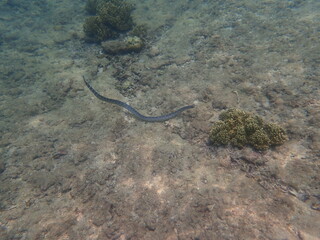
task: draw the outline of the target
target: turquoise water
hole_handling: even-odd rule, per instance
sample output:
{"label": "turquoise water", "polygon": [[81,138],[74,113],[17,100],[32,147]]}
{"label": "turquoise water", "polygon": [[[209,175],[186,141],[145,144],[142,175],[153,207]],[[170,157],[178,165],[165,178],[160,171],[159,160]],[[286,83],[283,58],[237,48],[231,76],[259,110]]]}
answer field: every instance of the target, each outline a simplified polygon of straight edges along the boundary
{"label": "turquoise water", "polygon": [[[0,2],[0,147],[0,239],[317,239],[320,235],[318,224],[320,220],[319,210],[320,100],[319,76],[320,50],[320,4],[316,1],[252,1],[167,1],[163,0],[129,1],[135,5],[132,14],[134,25],[146,25],[147,33],[143,38],[145,47],[139,52],[111,55],[104,52],[100,44],[86,41],[82,26],[89,15],[85,9],[86,1],[44,1],[9,0]],[[260,152],[247,147],[240,149],[230,146],[212,146],[208,141],[209,131],[221,112],[231,108],[238,108],[258,115],[268,122],[276,123],[285,129],[289,140],[282,145]],[[157,116],[169,113],[182,106],[194,104],[195,107],[164,123],[146,123],[134,118],[125,109],[99,101],[86,87],[81,78],[84,74],[101,95],[125,102],[146,116]],[[120,33],[115,40],[121,41],[130,35],[130,31]]]}

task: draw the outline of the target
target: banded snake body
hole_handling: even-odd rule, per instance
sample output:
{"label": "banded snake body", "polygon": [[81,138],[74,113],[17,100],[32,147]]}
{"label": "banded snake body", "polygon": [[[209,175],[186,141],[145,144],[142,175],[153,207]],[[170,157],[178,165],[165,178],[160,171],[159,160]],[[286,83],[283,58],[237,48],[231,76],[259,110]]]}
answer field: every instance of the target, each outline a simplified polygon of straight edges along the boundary
{"label": "banded snake body", "polygon": [[117,105],[126,109],[137,118],[143,121],[150,122],[162,122],[174,118],[182,112],[189,109],[194,108],[194,105],[190,105],[182,107],[175,111],[165,115],[150,117],[152,116],[145,116],[140,113],[135,109],[129,105],[123,102],[118,100],[105,97],[99,94],[86,80],[84,76],[83,75],[83,79],[86,85],[93,94],[99,99],[106,102]]}

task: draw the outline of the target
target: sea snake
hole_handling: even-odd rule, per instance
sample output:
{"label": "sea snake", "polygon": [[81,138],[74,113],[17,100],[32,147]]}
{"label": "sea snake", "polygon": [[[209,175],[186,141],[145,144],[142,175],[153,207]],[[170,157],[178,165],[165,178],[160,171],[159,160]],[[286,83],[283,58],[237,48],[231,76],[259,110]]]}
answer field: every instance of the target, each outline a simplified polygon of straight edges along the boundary
{"label": "sea snake", "polygon": [[113,99],[108,98],[101,95],[87,82],[84,76],[83,75],[83,79],[86,85],[93,94],[99,99],[106,102],[110,103],[115,104],[126,109],[131,113],[137,118],[144,121],[149,122],[159,122],[166,121],[175,117],[182,112],[188,109],[194,108],[194,105],[191,105],[185,106],[171,113],[164,115],[152,117],[142,115],[139,112],[129,105],[121,101]]}

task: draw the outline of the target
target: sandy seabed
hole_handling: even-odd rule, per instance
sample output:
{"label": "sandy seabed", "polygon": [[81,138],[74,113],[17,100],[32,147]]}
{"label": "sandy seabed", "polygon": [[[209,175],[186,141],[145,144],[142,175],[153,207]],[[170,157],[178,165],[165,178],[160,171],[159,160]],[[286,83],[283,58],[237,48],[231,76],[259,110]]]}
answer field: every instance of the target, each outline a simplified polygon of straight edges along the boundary
{"label": "sandy seabed", "polygon": [[[142,52],[118,56],[102,55],[100,46],[83,42],[82,24],[87,16],[84,9],[85,1],[31,1],[13,0],[0,2],[0,77],[0,239],[9,239],[171,239],[229,239],[320,239],[320,28],[320,4],[317,0],[303,1],[248,0],[242,1],[168,1],[162,0],[132,1],[136,5],[133,15],[135,22],[148,25],[147,45]],[[267,121],[278,123],[287,131],[289,139],[285,144],[259,153],[249,148],[239,149],[228,146],[212,146],[207,142],[210,128],[221,112],[228,108],[239,108],[259,115]],[[165,123],[145,123],[134,118],[122,108],[99,101],[83,84],[82,75],[87,76],[94,88],[103,95],[127,102],[146,115],[160,115],[193,103],[196,107]]]}

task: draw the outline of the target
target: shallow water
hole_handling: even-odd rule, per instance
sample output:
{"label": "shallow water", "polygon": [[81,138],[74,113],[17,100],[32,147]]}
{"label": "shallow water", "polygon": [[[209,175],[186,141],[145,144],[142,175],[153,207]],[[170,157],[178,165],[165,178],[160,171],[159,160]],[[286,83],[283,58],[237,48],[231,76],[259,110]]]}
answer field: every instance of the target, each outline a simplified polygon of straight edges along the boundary
{"label": "shallow water", "polygon": [[[0,239],[319,239],[320,203],[320,96],[320,28],[320,1],[279,1],[274,0],[216,1],[197,0],[193,1],[135,0],[134,21],[138,24],[146,24],[148,28],[147,45],[141,52],[117,56],[103,55],[99,44],[90,44],[84,41],[83,21],[88,16],[84,9],[85,1],[36,1],[14,0],[0,2],[0,129],[1,133],[0,144]],[[284,144],[263,152],[257,152],[248,147],[240,149],[229,146],[213,146],[207,143],[210,129],[223,109],[238,108],[257,114],[267,121],[277,123],[286,130],[289,140]],[[134,118],[122,108],[99,101],[83,84],[82,75],[86,75],[99,94],[126,102],[147,116],[156,116],[168,113],[185,105],[195,104],[197,106],[164,123],[146,123]]]}

